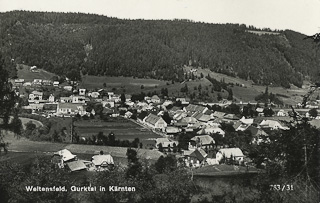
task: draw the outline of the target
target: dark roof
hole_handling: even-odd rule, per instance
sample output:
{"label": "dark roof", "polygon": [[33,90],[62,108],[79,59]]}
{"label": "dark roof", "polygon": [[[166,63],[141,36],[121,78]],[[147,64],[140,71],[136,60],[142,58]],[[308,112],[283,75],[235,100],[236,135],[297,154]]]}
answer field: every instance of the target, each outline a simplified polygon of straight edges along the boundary
{"label": "dark roof", "polygon": [[206,158],[197,150],[196,150],[190,154],[190,155],[188,156],[193,157],[199,160],[200,161],[202,161]]}
{"label": "dark roof", "polygon": [[68,162],[67,165],[70,169],[72,171],[76,171],[86,169],[86,165],[82,162],[84,161],[78,160],[76,161]]}

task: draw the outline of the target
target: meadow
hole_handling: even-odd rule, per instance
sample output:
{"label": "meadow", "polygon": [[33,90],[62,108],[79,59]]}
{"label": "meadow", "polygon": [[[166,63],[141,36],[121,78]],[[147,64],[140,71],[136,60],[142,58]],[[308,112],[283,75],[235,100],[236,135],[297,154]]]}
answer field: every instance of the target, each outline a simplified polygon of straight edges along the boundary
{"label": "meadow", "polygon": [[156,138],[160,137],[160,136],[152,132],[152,131],[141,126],[128,120],[121,120],[110,122],[94,122],[91,120],[86,120],[88,121],[83,121],[75,122],[75,130],[81,138],[82,137],[91,137],[92,135],[96,135],[100,132],[104,132],[104,135],[109,135],[109,133],[113,133],[114,134],[116,139],[133,141],[135,138],[139,138],[140,141],[149,138]]}

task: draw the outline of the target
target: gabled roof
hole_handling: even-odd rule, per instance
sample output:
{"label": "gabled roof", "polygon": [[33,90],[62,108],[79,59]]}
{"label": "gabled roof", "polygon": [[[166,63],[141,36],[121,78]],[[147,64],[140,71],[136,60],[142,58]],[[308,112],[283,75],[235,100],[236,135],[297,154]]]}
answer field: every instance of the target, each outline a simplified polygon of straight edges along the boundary
{"label": "gabled roof", "polygon": [[203,115],[198,119],[199,121],[208,122],[211,118],[211,116],[209,115]]}
{"label": "gabled roof", "polygon": [[109,154],[105,155],[96,155],[92,157],[92,163],[96,166],[106,166],[112,164],[114,164],[113,157]]}
{"label": "gabled roof", "polygon": [[76,155],[73,155],[69,150],[65,149],[61,150],[57,152],[53,153],[56,155],[62,156],[61,157],[63,161],[67,161],[72,159],[76,157]]}
{"label": "gabled roof", "polygon": [[159,95],[154,95],[150,98],[153,100],[159,100],[161,99],[157,96]]}
{"label": "gabled roof", "polygon": [[188,156],[193,157],[199,160],[200,161],[202,161],[206,158],[197,150],[194,151]]}
{"label": "gabled roof", "polygon": [[71,171],[77,171],[81,170],[86,169],[86,166],[83,161],[79,160],[76,161],[68,162],[67,165]]}
{"label": "gabled roof", "polygon": [[213,114],[213,116],[219,118],[224,118],[222,117],[226,114],[223,112],[215,111]]}
{"label": "gabled roof", "polygon": [[186,108],[185,106],[186,111],[195,112],[199,112],[203,113],[204,111],[207,107],[202,106],[198,105],[189,104]]}
{"label": "gabled roof", "polygon": [[236,120],[240,119],[234,114],[228,114],[224,116],[225,119]]}
{"label": "gabled roof", "polygon": [[252,126],[250,126],[246,129],[250,131],[253,136],[263,135],[267,136],[268,134],[266,132],[259,128]]}
{"label": "gabled roof", "polygon": [[242,149],[236,148],[223,148],[225,149],[221,149],[217,152],[223,154],[224,154],[226,158],[230,158],[232,154],[233,157],[239,157],[244,156],[242,151],[240,150]]}
{"label": "gabled roof", "polygon": [[240,120],[242,123],[251,125],[253,123],[254,119],[247,119],[243,116]]}
{"label": "gabled roof", "polygon": [[78,108],[78,107],[83,108],[83,106],[78,104],[72,103],[58,103],[58,108],[61,109],[70,109],[74,111],[79,109]]}
{"label": "gabled roof", "polygon": [[162,119],[161,117],[155,115],[150,113],[145,119],[146,124],[147,123],[151,123],[149,124],[155,125],[158,121]]}
{"label": "gabled roof", "polygon": [[193,141],[201,143],[203,145],[208,145],[212,143],[215,143],[214,139],[210,136],[208,135],[198,135],[200,136],[196,136],[190,139]]}
{"label": "gabled roof", "polygon": [[170,126],[166,128],[166,132],[169,133],[173,134],[174,133],[179,133],[180,132],[178,128],[176,127],[172,127]]}

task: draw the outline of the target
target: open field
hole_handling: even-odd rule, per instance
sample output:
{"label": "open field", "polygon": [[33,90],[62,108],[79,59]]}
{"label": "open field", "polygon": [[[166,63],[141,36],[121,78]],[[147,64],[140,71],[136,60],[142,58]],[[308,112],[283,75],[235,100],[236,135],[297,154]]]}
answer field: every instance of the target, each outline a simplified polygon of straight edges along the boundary
{"label": "open field", "polygon": [[121,120],[125,122],[118,121],[116,122],[90,122],[90,119],[89,121],[85,121],[75,122],[75,126],[76,126],[75,130],[81,138],[82,137],[91,137],[92,135],[96,135],[100,132],[103,132],[105,136],[112,132],[115,135],[116,139],[133,141],[135,138],[139,138],[140,141],[149,138],[156,138],[161,137],[148,129],[146,129],[128,120]]}
{"label": "open field", "polygon": [[40,71],[38,72],[30,72],[30,66],[25,65],[21,64],[18,64],[17,67],[17,75],[19,79],[25,79],[25,82],[30,82],[34,80],[35,79],[42,79],[51,80],[54,75],[55,77],[55,74],[48,72],[42,69],[37,69]]}
{"label": "open field", "polygon": [[[3,161],[11,159],[16,159],[21,161],[18,162],[23,162],[25,159],[30,160],[34,158],[38,155],[51,155],[55,152],[64,149],[68,149],[73,153],[84,159],[88,157],[92,157],[93,155],[97,154],[102,150],[105,154],[110,153],[116,160],[118,159],[123,161],[126,157],[127,148],[123,147],[100,146],[94,145],[83,145],[75,144],[59,143],[43,142],[31,141],[23,137],[19,139],[15,137],[13,133],[8,131],[1,131],[5,134],[4,141],[9,143],[9,150],[8,154],[15,153],[15,155],[10,155],[6,157],[3,153],[1,156],[0,161]],[[138,157],[142,159],[156,160],[163,154],[158,151],[143,149],[138,149]]]}
{"label": "open field", "polygon": [[141,90],[141,85],[142,85],[146,88],[153,88],[157,86],[161,86],[166,84],[168,82],[166,81],[162,81],[154,79],[145,79],[129,77],[120,77],[100,76],[96,76],[86,75],[82,77],[82,82],[81,80],[80,87],[81,87],[89,89],[93,89],[97,88],[98,89],[103,88],[103,84],[105,83],[107,88],[123,88],[130,92],[136,92],[134,91],[140,92]]}

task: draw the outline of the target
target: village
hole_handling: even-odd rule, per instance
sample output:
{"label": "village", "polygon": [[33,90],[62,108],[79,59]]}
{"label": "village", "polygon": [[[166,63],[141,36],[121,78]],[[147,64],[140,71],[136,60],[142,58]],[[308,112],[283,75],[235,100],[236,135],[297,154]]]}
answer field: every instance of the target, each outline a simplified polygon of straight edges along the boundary
{"label": "village", "polygon": [[[138,148],[157,151],[164,156],[173,155],[179,159],[188,168],[200,168],[206,166],[218,166],[222,164],[229,164],[248,167],[256,167],[247,156],[246,151],[239,146],[220,140],[226,140],[226,136],[230,136],[230,130],[226,130],[226,126],[232,126],[235,132],[248,132],[251,137],[249,144],[259,144],[268,142],[268,133],[275,130],[289,130],[289,124],[282,121],[290,119],[290,109],[281,109],[268,104],[260,106],[256,103],[236,103],[225,99],[216,103],[192,103],[191,98],[181,97],[172,98],[160,95],[142,95],[143,98],[128,94],[111,91],[106,88],[96,89],[87,89],[79,86],[77,82],[66,78],[64,82],[39,78],[32,81],[26,81],[21,78],[11,80],[16,93],[24,101],[22,107],[23,111],[46,118],[56,117],[61,118],[77,118],[88,120],[96,117],[99,122],[107,122],[108,118],[122,120],[138,126],[141,133],[146,131],[150,132],[147,137],[140,138]],[[54,154],[53,162],[61,168],[68,168],[72,171],[86,170],[91,171],[109,170],[115,164],[110,152],[106,154],[102,151],[92,157],[91,161],[78,159],[72,152],[66,149],[62,149]],[[247,116],[241,116],[225,110],[237,106],[242,114],[250,106],[252,112]],[[301,109],[297,112],[304,116],[309,117],[309,109],[318,107],[319,101],[308,103],[308,109]],[[85,144],[90,136],[79,133],[77,139]],[[34,65],[29,71],[36,73],[40,70]],[[74,130],[71,130],[71,144]],[[99,143],[98,138],[92,144]],[[320,119],[317,115],[314,119]],[[131,140],[137,137],[132,137]]]}

